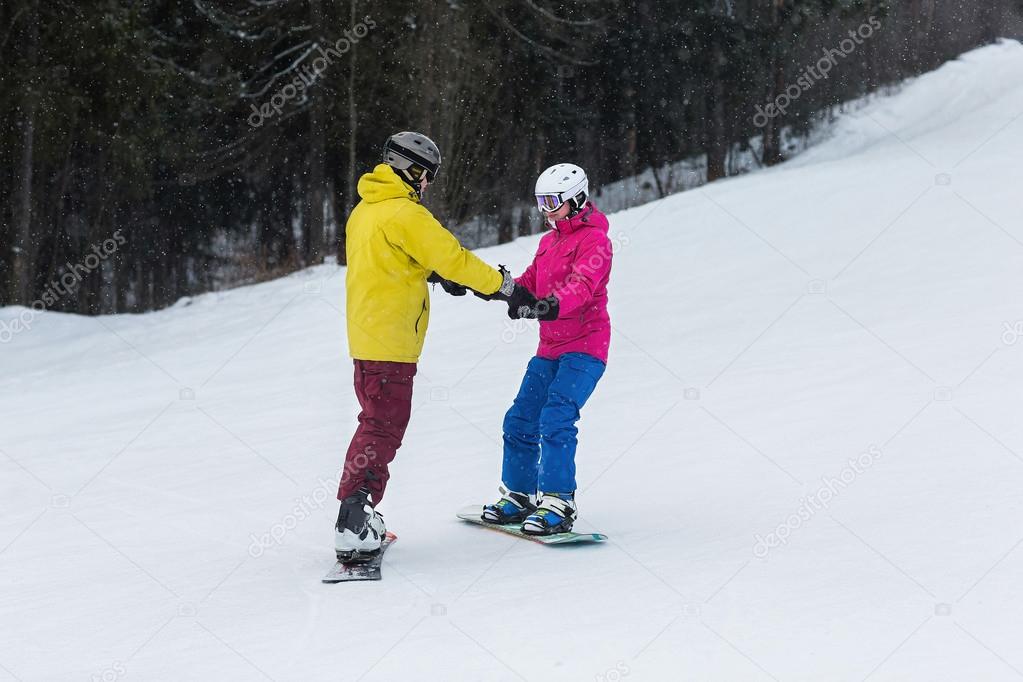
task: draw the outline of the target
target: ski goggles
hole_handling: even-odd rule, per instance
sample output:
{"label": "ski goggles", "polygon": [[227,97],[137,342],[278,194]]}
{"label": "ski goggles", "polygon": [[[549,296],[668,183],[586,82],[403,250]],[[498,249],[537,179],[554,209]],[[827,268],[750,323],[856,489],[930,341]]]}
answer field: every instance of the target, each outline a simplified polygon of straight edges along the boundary
{"label": "ski goggles", "polygon": [[420,182],[424,176],[431,185],[436,177],[436,172],[417,164],[413,163],[407,170],[416,182]]}
{"label": "ski goggles", "polygon": [[[432,163],[427,159],[409,150],[395,146],[389,139],[384,149],[384,162],[389,164],[398,169],[406,171],[418,184],[425,175],[428,182],[433,183],[440,168],[440,163]],[[398,159],[389,159],[388,155],[392,155]]]}
{"label": "ski goggles", "polygon": [[536,197],[538,208],[541,211],[549,213],[555,211],[562,206],[564,202],[561,194],[537,194]]}

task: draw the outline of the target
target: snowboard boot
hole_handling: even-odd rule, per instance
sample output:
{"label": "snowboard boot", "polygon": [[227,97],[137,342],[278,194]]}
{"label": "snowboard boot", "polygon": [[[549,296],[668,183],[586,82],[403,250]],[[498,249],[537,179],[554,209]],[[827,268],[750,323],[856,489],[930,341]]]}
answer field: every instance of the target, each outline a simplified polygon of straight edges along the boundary
{"label": "snowboard boot", "polygon": [[496,503],[485,506],[481,517],[483,521],[499,525],[518,524],[537,509],[528,494],[509,491],[503,485],[499,488],[502,495],[501,499]]}
{"label": "snowboard boot", "polygon": [[369,500],[369,490],[362,488],[356,492],[342,500],[335,530],[335,546],[337,559],[343,563],[368,561],[379,552],[385,536],[386,530],[382,515],[373,508]]}
{"label": "snowboard boot", "polygon": [[550,535],[568,532],[572,529],[577,509],[574,500],[574,493],[540,493],[540,502],[538,508],[523,521],[521,529],[523,533],[531,535]]}

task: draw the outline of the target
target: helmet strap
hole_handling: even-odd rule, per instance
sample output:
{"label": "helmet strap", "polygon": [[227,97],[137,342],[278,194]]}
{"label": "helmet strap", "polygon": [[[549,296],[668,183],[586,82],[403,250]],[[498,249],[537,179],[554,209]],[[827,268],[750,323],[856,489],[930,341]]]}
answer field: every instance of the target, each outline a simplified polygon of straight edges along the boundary
{"label": "helmet strap", "polygon": [[575,197],[573,197],[566,202],[570,204],[571,209],[568,217],[573,217],[581,211],[587,202],[588,198],[585,194],[581,193]]}
{"label": "helmet strap", "polygon": [[422,191],[421,182],[415,180],[410,172],[406,169],[394,169],[405,181],[406,183],[410,185],[418,198],[422,200]]}

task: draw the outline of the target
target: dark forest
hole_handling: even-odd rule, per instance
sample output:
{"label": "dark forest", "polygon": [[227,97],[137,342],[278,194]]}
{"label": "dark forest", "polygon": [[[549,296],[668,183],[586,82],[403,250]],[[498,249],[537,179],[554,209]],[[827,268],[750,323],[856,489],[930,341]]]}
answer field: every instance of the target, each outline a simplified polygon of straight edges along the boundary
{"label": "dark forest", "polygon": [[791,142],[809,134],[841,105],[890,86],[1006,33],[1021,11],[1017,1],[867,0],[579,0],[562,4],[541,0],[370,2],[366,0],[4,0],[0,13],[0,304],[42,305],[49,309],[84,313],[137,312],[164,307],[185,296],[274,277],[344,254],[344,225],[359,175],[379,161],[383,139],[401,129],[421,130],[439,143],[446,160],[426,205],[471,247],[539,230],[536,213],[522,210],[537,172],[557,160],[584,165],[596,186],[651,170],[658,194],[677,187],[661,170],[682,159],[700,159],[703,182],[737,173],[737,154],[769,167],[786,159]]}

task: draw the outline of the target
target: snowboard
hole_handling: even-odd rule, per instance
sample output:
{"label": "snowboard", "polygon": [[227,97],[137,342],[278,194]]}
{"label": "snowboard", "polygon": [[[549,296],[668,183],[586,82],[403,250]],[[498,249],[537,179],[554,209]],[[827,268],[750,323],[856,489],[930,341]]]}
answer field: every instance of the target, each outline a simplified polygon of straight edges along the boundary
{"label": "snowboard", "polygon": [[483,521],[481,516],[483,509],[483,505],[476,505],[462,508],[456,515],[461,520],[493,530],[532,541],[544,545],[558,545],[601,542],[607,540],[608,536],[598,533],[585,533],[569,532],[543,536],[532,535],[522,532],[519,524],[501,525],[494,524]]}
{"label": "snowboard", "polygon": [[381,568],[383,556],[387,549],[397,538],[395,534],[387,532],[379,552],[368,561],[364,562],[352,562],[344,563],[338,560],[332,569],[322,578],[322,582],[331,584],[335,583],[355,581],[376,581],[381,580]]}

